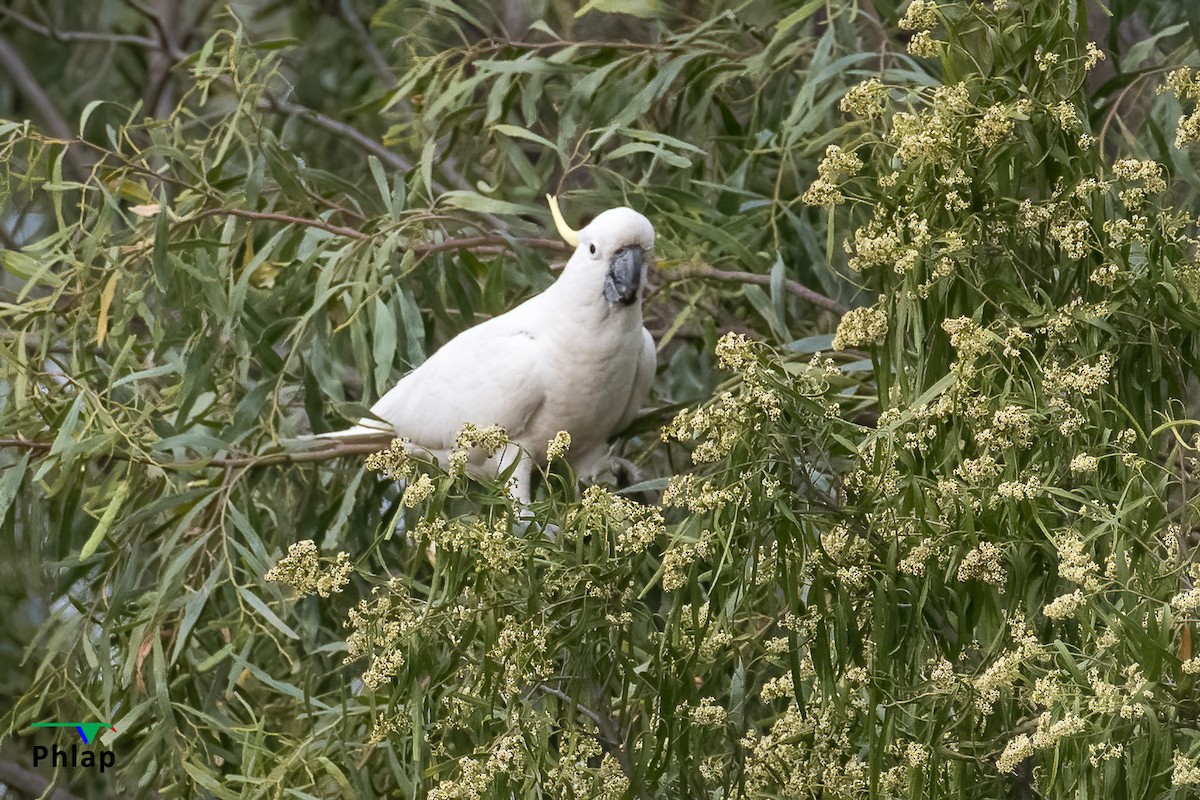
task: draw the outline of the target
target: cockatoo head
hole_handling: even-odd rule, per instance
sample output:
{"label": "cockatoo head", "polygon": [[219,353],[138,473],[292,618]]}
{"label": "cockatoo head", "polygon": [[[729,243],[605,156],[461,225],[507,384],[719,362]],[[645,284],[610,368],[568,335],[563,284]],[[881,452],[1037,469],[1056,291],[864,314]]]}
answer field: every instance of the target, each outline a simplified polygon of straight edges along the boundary
{"label": "cockatoo head", "polygon": [[577,247],[567,267],[595,278],[598,289],[610,305],[631,306],[641,298],[645,264],[652,263],[655,235],[654,228],[645,216],[627,207],[619,207],[606,210],[596,217],[583,229],[576,231],[566,225],[554,197],[547,197],[559,233],[567,243]]}

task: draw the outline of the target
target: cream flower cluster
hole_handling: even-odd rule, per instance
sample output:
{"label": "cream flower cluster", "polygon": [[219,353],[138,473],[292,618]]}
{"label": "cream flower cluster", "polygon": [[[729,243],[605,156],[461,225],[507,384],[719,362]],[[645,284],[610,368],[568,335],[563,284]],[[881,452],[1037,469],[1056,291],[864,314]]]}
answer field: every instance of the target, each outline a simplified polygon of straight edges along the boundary
{"label": "cream flower cluster", "polygon": [[827,148],[825,156],[818,164],[818,178],[810,186],[802,197],[802,201],[808,205],[832,207],[843,202],[845,198],[839,188],[839,183],[846,178],[856,175],[863,166],[862,161],[854,154],[844,150],[839,146],[831,144]]}
{"label": "cream flower cluster", "polygon": [[665,525],[661,511],[656,507],[645,505],[613,493],[604,487],[593,485],[585,491],[578,511],[574,512],[588,528],[606,529],[614,533],[617,552],[624,555],[643,552],[661,536],[665,535]]}
{"label": "cream flower cluster", "polygon": [[314,540],[302,540],[291,545],[287,555],[278,561],[264,576],[267,581],[283,583],[289,586],[302,596],[317,594],[326,598],[335,593],[342,592],[355,568],[349,561],[349,553],[339,552],[334,563],[325,568],[320,561]]}
{"label": "cream flower cluster", "polygon": [[839,322],[832,344],[833,350],[843,350],[849,348],[876,346],[883,343],[888,331],[888,318],[884,311],[875,307],[860,307],[848,311]]}
{"label": "cream flower cluster", "polygon": [[877,78],[871,78],[850,88],[839,102],[839,108],[844,112],[868,119],[882,116],[886,111],[885,101],[888,95],[888,90]]}
{"label": "cream flower cluster", "polygon": [[[1175,95],[1182,103],[1200,101],[1200,75],[1190,67],[1184,67],[1171,72],[1168,76],[1165,87],[1160,87],[1159,92],[1168,91]],[[1200,103],[1192,111],[1180,120],[1176,134],[1175,145],[1178,149],[1200,140]]]}

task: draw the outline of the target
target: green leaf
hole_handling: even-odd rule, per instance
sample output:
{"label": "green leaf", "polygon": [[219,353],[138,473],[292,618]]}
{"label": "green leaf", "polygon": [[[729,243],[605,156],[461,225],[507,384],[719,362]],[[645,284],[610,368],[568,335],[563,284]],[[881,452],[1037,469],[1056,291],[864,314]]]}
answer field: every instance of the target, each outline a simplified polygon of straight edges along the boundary
{"label": "green leaf", "polygon": [[76,442],[75,431],[86,400],[85,395],[79,392],[75,397],[60,425],[56,436],[49,452],[50,455],[56,455],[69,449]]}
{"label": "green leaf", "polygon": [[811,0],[779,21],[776,27],[772,44],[781,37],[789,33],[796,25],[812,16],[826,5],[826,0]]}
{"label": "green leaf", "polygon": [[273,627],[289,639],[299,639],[298,634],[281,620],[270,608],[247,587],[238,587],[238,594]]}
{"label": "green leaf", "polygon": [[593,11],[606,14],[626,14],[645,19],[651,19],[656,18],[662,14],[662,3],[658,0],[590,0],[574,14],[577,19]]}
{"label": "green leaf", "polygon": [[80,550],[79,561],[84,562],[93,555],[116,520],[121,509],[132,488],[128,482],[122,482],[118,487],[91,535]]}
{"label": "green leaf", "polygon": [[358,796],[350,784],[344,772],[333,763],[328,757],[320,756],[317,761],[323,766],[325,770],[335,781],[341,791],[340,797],[351,798]]}
{"label": "green leaf", "polygon": [[605,160],[614,160],[637,153],[648,153],[660,158],[675,167],[682,168],[691,166],[691,161],[685,157],[672,153],[661,146],[640,142],[630,142],[616,148],[605,156]]}
{"label": "green leaf", "polygon": [[492,127],[492,130],[512,138],[522,139],[537,143],[554,152],[561,158],[563,158],[563,154],[559,149],[557,145],[545,138],[527,129],[517,126],[506,124],[497,124]]}
{"label": "green leaf", "polygon": [[345,527],[350,515],[355,508],[360,484],[367,473],[366,466],[359,468],[345,489],[335,517],[326,530],[325,535],[320,545],[322,549],[329,549],[339,546],[342,540],[341,534]]}
{"label": "green leaf", "polygon": [[500,215],[515,216],[529,213],[531,209],[527,206],[483,196],[477,192],[461,190],[455,190],[444,193],[439,200],[448,205],[470,211]]}
{"label": "green leaf", "polygon": [[13,506],[16,497],[26,473],[30,458],[30,454],[25,452],[15,465],[6,469],[0,476],[0,526],[2,526],[9,511]]}
{"label": "green leaf", "polygon": [[6,271],[19,278],[30,283],[51,286],[56,284],[57,280],[53,275],[48,274],[51,264],[47,261],[40,261],[36,258],[23,252],[11,250],[0,250],[0,261]]}
{"label": "green leaf", "polygon": [[226,788],[215,774],[191,761],[183,760],[181,765],[187,774],[193,778],[199,786],[217,797],[227,800],[236,800],[242,795]]}
{"label": "green leaf", "polygon": [[391,308],[378,297],[374,299],[373,354],[375,366],[374,376],[377,392],[380,396],[394,385],[393,366],[397,343],[397,324]]}

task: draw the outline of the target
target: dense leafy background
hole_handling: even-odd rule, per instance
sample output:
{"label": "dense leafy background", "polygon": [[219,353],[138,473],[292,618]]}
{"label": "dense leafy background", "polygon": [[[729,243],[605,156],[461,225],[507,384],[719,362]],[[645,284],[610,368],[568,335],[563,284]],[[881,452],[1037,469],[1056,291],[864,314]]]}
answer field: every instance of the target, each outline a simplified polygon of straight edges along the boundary
{"label": "dense leafy background", "polygon": [[[896,2],[503,2],[15,0],[0,9],[0,283],[0,783],[35,796],[49,784],[78,797],[512,797],[1185,796],[1200,784],[1190,559],[1198,286],[1194,218],[1200,178],[1176,125],[1200,95],[1182,76],[1162,95],[1169,70],[1198,63],[1200,11],[1176,2],[931,3],[928,21]],[[660,349],[653,407],[614,448],[637,468],[607,488],[581,489],[562,466],[550,469],[533,509],[558,535],[514,528],[504,492],[415,464],[401,483],[366,469],[362,453],[296,455],[296,435],[339,427],[448,338],[547,286],[564,256],[540,198],[555,191],[576,225],[609,205],[629,204],[653,219],[660,245],[645,312]],[[103,776],[31,770],[32,721],[110,720],[119,769]],[[266,573],[300,540],[314,540],[325,561],[292,563],[293,584],[355,568],[343,591],[304,598]],[[872,77],[884,86],[875,117],[841,98]],[[1088,40],[1107,56],[1087,70]],[[862,163],[828,157],[832,144]]]}

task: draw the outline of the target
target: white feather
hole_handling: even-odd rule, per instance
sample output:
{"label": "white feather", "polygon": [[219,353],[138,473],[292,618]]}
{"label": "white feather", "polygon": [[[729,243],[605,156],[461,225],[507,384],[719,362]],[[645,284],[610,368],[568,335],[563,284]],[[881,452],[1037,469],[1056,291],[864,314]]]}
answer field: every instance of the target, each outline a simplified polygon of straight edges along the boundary
{"label": "white feather", "polygon": [[[630,305],[608,302],[603,291],[610,258],[619,250],[636,244],[646,253],[645,265],[652,264],[654,230],[646,217],[625,207],[605,211],[579,233],[579,245],[557,281],[543,292],[506,313],[460,333],[404,378],[371,408],[372,414],[390,425],[395,434],[444,461],[464,424],[503,426],[510,439],[530,456],[517,468],[514,495],[528,503],[531,465],[544,465],[547,445],[559,431],[569,432],[572,442],[567,460],[585,477],[602,466],[610,438],[630,424],[648,397],[656,369],[655,344],[642,324],[641,288]],[[518,451],[511,448],[491,459],[476,458],[470,466],[475,475],[498,471],[510,466]],[[379,435],[387,427],[377,420],[364,419],[352,428],[321,436],[342,439]]]}

